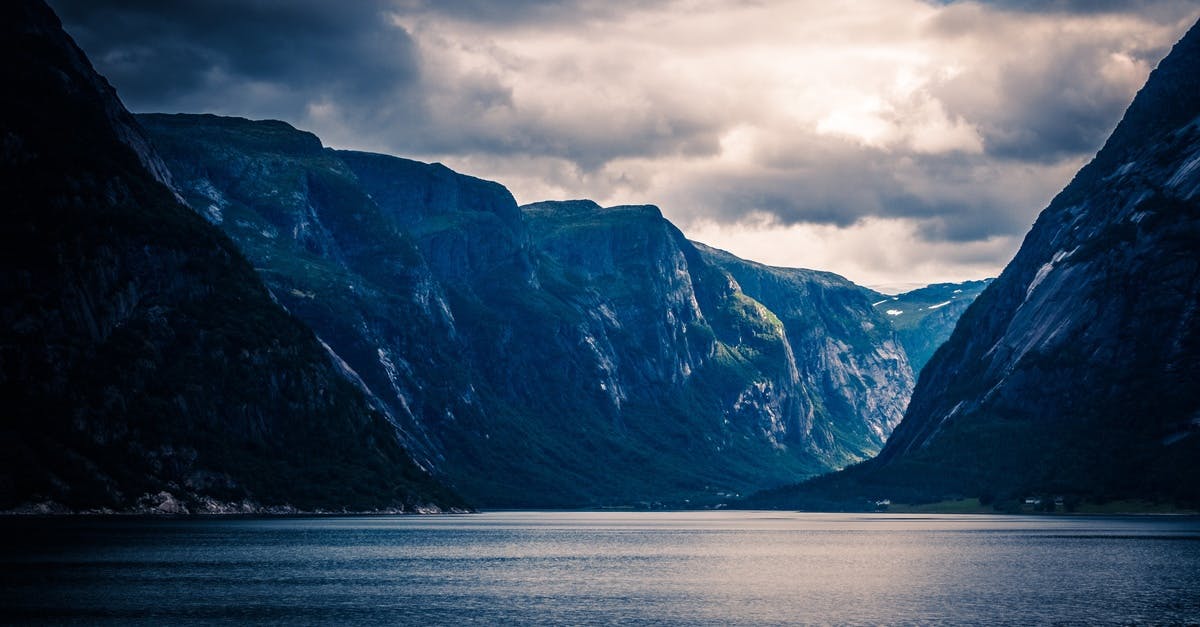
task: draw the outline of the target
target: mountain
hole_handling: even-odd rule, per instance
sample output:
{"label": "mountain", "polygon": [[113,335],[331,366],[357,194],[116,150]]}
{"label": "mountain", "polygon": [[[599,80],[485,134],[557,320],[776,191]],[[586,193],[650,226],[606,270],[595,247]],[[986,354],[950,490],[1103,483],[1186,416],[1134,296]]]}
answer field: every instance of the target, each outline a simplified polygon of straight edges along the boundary
{"label": "mountain", "polygon": [[355,176],[341,159],[323,148],[317,138],[281,122],[254,122],[231,118],[180,116],[138,116],[173,171],[184,199],[214,225],[224,230],[251,260],[280,303],[311,326],[353,370],[379,408],[398,426],[408,447],[427,468],[437,467],[443,453],[427,433],[448,421],[469,421],[473,414],[469,377],[460,364],[466,360],[445,296],[412,237],[362,189]]}
{"label": "mountain", "polygon": [[406,452],[392,425],[362,390],[362,385],[300,320],[281,308],[232,241],[178,200],[170,174],[139,126],[42,2],[19,0],[0,7],[0,78],[7,89],[0,101],[0,193],[5,198],[0,235],[0,379],[5,411],[0,427],[0,509],[32,511],[133,511],[190,512],[330,510],[430,510],[465,507],[461,498],[432,479]]}
{"label": "mountain", "polygon": [[504,187],[429,164],[383,155],[322,148],[316,137],[283,124],[201,115],[139,115],[188,203],[236,241],[283,304],[313,327],[357,374],[402,431],[411,450],[471,499],[488,506],[590,506],[662,501],[699,504],[840,467],[875,454],[899,419],[913,383],[912,371],[887,320],[872,308],[867,291],[831,274],[763,267],[690,242],[652,206],[601,207],[590,201],[547,202],[519,207]]}
{"label": "mountain", "polygon": [[873,306],[884,313],[897,333],[914,373],[918,374],[940,346],[948,340],[959,318],[989,283],[991,279],[956,283],[939,283],[896,295],[872,294]]}
{"label": "mountain", "polygon": [[[864,289],[833,273],[801,269],[773,267],[740,259],[726,252],[695,243],[708,261],[728,272],[747,295],[760,302],[781,319],[794,355],[802,384],[824,411],[814,411],[818,431],[831,443],[846,447],[857,443],[860,448],[848,451],[847,459],[865,459],[878,450],[901,419],[914,381],[914,369],[889,321],[878,314]],[[830,420],[831,416],[854,415],[862,418],[854,422]]]}
{"label": "mountain", "polygon": [[797,489],[768,495],[777,504],[832,497],[933,499],[964,495],[1004,501],[1037,494],[1092,500],[1137,499],[1200,505],[1200,276],[1200,25],[1193,27],[1151,75],[1100,152],[1042,212],[1013,261],[964,313],[951,337],[923,370],[904,419],[876,460]]}

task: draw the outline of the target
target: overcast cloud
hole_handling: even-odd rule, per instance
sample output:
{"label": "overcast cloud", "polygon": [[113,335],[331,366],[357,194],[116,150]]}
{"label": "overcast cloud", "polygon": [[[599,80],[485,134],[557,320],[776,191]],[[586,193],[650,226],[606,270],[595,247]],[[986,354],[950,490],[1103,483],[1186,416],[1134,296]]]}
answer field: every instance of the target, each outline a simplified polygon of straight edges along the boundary
{"label": "overcast cloud", "polygon": [[521,201],[589,197],[603,204],[654,203],[694,238],[762,262],[831,269],[863,284],[890,286],[997,275],[1038,213],[1099,147],[1153,67],[1200,14],[1195,1],[1083,2],[866,0],[854,3],[693,0],[625,3],[601,1],[371,0],[345,2],[244,0],[50,0],[71,33],[134,111],[184,111],[283,119],[320,135],[327,145],[385,152],[449,165],[463,172],[503,182]]}

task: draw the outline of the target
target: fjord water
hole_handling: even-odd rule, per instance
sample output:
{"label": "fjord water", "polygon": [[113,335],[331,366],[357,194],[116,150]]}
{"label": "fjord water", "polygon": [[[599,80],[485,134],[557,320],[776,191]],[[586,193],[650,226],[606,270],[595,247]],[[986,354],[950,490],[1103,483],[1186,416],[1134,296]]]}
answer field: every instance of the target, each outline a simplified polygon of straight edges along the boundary
{"label": "fjord water", "polygon": [[455,516],[151,519],[9,519],[1,521],[0,622],[96,623],[479,624],[558,624],[631,623],[732,625],[806,623],[866,624],[925,623],[1192,623],[1200,621],[1200,519],[1175,517],[1040,517],[805,514],[770,512],[498,512]]}

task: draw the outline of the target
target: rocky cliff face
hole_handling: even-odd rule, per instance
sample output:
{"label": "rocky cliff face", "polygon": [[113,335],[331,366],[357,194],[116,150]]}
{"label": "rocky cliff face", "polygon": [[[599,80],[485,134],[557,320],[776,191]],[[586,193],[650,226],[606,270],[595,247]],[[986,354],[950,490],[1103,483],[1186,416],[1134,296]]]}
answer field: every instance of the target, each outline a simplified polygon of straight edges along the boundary
{"label": "rocky cliff face", "polygon": [[5,198],[0,239],[0,383],[6,410],[0,428],[0,509],[25,508],[30,511],[105,510],[185,512],[313,509],[400,510],[461,506],[461,499],[437,484],[409,458],[390,425],[305,326],[278,306],[233,243],[176,200],[169,174],[138,125],[41,2],[21,0],[0,8],[0,76],[8,89],[0,101],[0,192]]}
{"label": "rocky cliff face", "polygon": [[[749,296],[762,303],[779,317],[785,329],[797,371],[797,379],[810,405],[803,408],[816,442],[831,451],[838,450],[847,460],[858,461],[872,455],[881,447],[902,416],[913,385],[913,369],[889,321],[873,308],[868,291],[835,274],[808,270],[771,267],[739,259],[727,253],[697,244],[705,257],[729,273]],[[856,416],[860,419],[846,422],[841,416]]]}
{"label": "rocky cliff face", "polygon": [[809,444],[807,427],[792,407],[796,368],[782,325],[768,309],[744,294],[730,276],[707,263],[677,229],[653,206],[600,207],[589,201],[537,203],[523,208],[541,260],[543,276],[565,287],[583,323],[581,340],[595,355],[593,371],[614,410],[629,402],[635,406],[678,405],[681,399],[709,385],[708,420],[697,423],[697,435],[719,450],[737,440],[734,433],[775,448]]}
{"label": "rocky cliff face", "polygon": [[1194,27],[1152,74],[1101,152],[1041,214],[1013,261],[962,317],[949,342],[933,357],[921,377],[905,418],[872,467],[873,476],[907,476],[943,492],[1005,496],[1029,492],[1078,494],[1088,498],[1172,498],[1198,502],[1197,478],[1200,443],[1200,223],[1200,28]]}
{"label": "rocky cliff face", "polygon": [[[684,383],[705,360],[712,346],[702,340],[689,341],[688,329],[706,325],[681,235],[653,206],[634,206],[603,209],[590,201],[537,203],[523,208],[543,263],[563,272],[563,279],[570,281],[587,301],[580,310],[590,332],[586,344],[597,343],[601,367],[598,373],[615,407],[630,394],[651,387],[676,387]],[[618,354],[614,340],[624,349]]]}
{"label": "rocky cliff face", "polygon": [[[491,506],[627,504],[638,501],[720,501],[737,492],[784,482],[861,459],[876,451],[898,418],[913,379],[896,338],[859,288],[832,275],[775,269],[759,271],[735,258],[693,245],[653,207],[600,207],[588,201],[543,203],[517,208],[505,188],[433,165],[380,155],[320,149],[311,135],[273,123],[200,116],[142,116],[187,201],[236,240],[284,304],[316,329],[400,425],[412,449],[468,495]],[[755,286],[744,290],[738,272]]]}

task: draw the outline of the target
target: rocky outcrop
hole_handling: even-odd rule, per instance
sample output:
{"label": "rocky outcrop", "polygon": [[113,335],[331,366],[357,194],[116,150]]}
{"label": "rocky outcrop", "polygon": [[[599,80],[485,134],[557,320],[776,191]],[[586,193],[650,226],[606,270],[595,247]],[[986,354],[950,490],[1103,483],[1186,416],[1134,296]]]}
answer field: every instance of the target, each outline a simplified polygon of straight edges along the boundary
{"label": "rocky outcrop", "polygon": [[0,102],[0,191],[6,199],[0,232],[0,378],[5,406],[0,438],[0,509],[24,511],[151,511],[175,513],[232,509],[361,510],[462,507],[462,501],[413,463],[390,426],[303,323],[279,307],[232,241],[176,200],[169,174],[134,120],[64,32],[51,11],[41,2],[20,0],[0,8],[0,73],[8,90]]}

